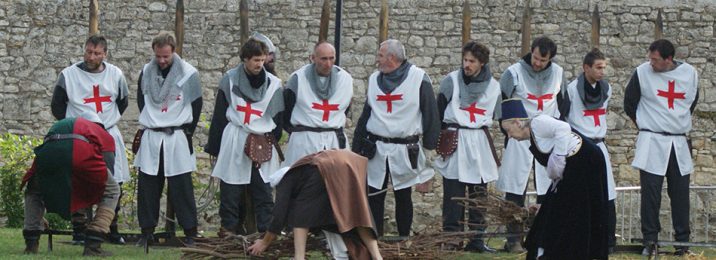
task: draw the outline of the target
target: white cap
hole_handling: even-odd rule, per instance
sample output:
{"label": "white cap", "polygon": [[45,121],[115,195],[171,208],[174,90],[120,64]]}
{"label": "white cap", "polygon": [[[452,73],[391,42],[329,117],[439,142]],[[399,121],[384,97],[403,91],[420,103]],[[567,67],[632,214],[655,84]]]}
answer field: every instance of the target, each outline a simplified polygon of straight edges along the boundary
{"label": "white cap", "polygon": [[251,38],[253,38],[257,40],[262,42],[267,45],[269,53],[275,53],[276,51],[276,47],[268,37],[262,34],[257,32],[253,32],[253,33],[251,36]]}

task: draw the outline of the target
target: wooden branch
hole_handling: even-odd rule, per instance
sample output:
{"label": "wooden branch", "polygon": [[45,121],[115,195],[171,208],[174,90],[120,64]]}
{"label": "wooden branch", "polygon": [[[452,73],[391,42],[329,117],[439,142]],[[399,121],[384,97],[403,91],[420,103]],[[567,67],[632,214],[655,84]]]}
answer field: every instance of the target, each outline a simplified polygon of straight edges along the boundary
{"label": "wooden branch", "polygon": [[387,40],[388,34],[388,11],[387,0],[382,0],[380,13],[379,20],[379,33],[378,44],[382,43],[383,41]]}
{"label": "wooden branch", "polygon": [[471,40],[471,18],[472,14],[468,0],[465,0],[463,6],[462,27],[462,41],[463,45],[467,43],[467,42]]}
{"label": "wooden branch", "polygon": [[320,19],[319,42],[326,41],[329,27],[330,15],[330,0],[324,0],[322,8],[321,17]]}
{"label": "wooden branch", "polygon": [[659,7],[657,17],[655,23],[655,39],[658,40],[663,38],[663,20],[662,9],[660,8]]}
{"label": "wooden branch", "polygon": [[241,0],[240,3],[240,40],[242,45],[248,40],[249,36],[249,24],[248,1],[246,0]]}
{"label": "wooden branch", "polygon": [[531,40],[531,18],[532,14],[531,13],[530,0],[526,0],[526,5],[524,9],[522,18],[521,39],[521,49],[520,58],[530,52]]}
{"label": "wooden branch", "polygon": [[600,30],[601,26],[599,9],[597,5],[599,4],[595,5],[594,10],[592,14],[592,18],[591,37],[591,43],[593,48],[599,48],[600,42]]}
{"label": "wooden branch", "polygon": [[90,0],[90,4],[89,9],[90,13],[89,18],[89,34],[91,35],[98,34],[99,32],[99,5],[98,0]]}
{"label": "wooden branch", "polygon": [[176,45],[175,52],[181,57],[183,52],[184,34],[184,0],[176,0],[176,12],[175,27]]}

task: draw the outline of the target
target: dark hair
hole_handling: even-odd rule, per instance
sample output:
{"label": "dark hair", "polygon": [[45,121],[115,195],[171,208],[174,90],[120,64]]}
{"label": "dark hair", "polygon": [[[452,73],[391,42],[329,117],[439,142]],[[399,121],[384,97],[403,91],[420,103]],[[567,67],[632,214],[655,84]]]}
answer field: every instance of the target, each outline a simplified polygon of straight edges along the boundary
{"label": "dark hair", "polygon": [[95,46],[103,46],[104,51],[107,52],[107,41],[105,37],[101,35],[97,34],[92,34],[94,35],[89,36],[85,42],[85,47],[89,44],[91,44]]}
{"label": "dark hair", "polygon": [[605,55],[597,48],[593,48],[591,51],[586,54],[583,60],[583,64],[591,67],[597,59],[598,60],[606,60]]}
{"label": "dark hair", "polygon": [[469,52],[471,54],[476,58],[483,64],[485,64],[489,63],[489,59],[490,51],[486,46],[473,40],[468,42],[463,46],[462,51],[463,55],[464,55]]}
{"label": "dark hair", "polygon": [[673,44],[669,41],[665,39],[661,39],[653,42],[649,47],[649,52],[658,51],[660,55],[663,59],[666,59],[670,57],[673,59],[675,52],[675,48]]}
{"label": "dark hair", "polygon": [[544,55],[548,54],[550,55],[550,59],[557,55],[557,47],[555,43],[549,38],[545,36],[541,36],[543,37],[536,38],[532,43],[531,48],[530,50],[534,52],[535,48],[539,48],[539,53],[544,56]]}
{"label": "dark hair", "polygon": [[267,55],[269,54],[267,45],[260,41],[253,38],[250,38],[247,42],[242,45],[240,51],[240,57],[242,61],[248,60],[255,56]]}
{"label": "dark hair", "polygon": [[176,42],[175,37],[173,33],[168,31],[163,31],[153,38],[152,43],[152,48],[158,47],[159,48],[163,47],[167,45],[171,46],[172,50],[175,50],[176,44]]}

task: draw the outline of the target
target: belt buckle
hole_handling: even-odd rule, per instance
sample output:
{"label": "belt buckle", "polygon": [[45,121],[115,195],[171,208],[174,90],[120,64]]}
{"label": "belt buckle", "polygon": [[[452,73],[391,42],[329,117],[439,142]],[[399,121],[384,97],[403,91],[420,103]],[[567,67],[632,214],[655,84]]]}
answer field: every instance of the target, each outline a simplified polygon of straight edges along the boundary
{"label": "belt buckle", "polygon": [[168,135],[172,135],[174,131],[174,129],[172,128],[163,128],[162,131],[163,132]]}

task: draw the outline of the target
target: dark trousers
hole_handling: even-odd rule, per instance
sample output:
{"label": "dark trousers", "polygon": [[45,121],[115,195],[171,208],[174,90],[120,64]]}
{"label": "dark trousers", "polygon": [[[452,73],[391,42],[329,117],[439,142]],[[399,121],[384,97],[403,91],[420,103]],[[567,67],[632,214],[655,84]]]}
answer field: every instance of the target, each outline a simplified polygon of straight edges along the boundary
{"label": "dark trousers", "polygon": [[[394,190],[395,202],[395,215],[399,236],[409,237],[413,219],[412,187],[399,190]],[[373,196],[369,196],[368,201],[375,223],[378,236],[383,236],[384,232],[383,227],[383,221],[385,206],[385,199],[388,192],[384,192]],[[369,193],[375,193],[387,188],[388,180],[389,182],[390,172],[388,164],[386,159],[386,175],[382,189],[376,189],[372,187],[369,187]]]}
{"label": "dark trousers", "polygon": [[615,247],[616,245],[616,238],[615,234],[616,230],[616,217],[615,200],[609,200],[607,204],[607,226],[608,244],[606,244],[610,247]]}
{"label": "dark trousers", "polygon": [[661,202],[661,194],[664,177],[666,177],[667,183],[667,193],[670,199],[672,222],[674,229],[674,237],[675,241],[685,242],[689,240],[690,233],[689,218],[690,203],[689,192],[690,175],[682,176],[679,169],[674,149],[672,148],[665,176],[661,176],[655,175],[645,171],[640,171],[641,199],[641,228],[645,245],[658,240],[658,234],[661,230],[659,219],[659,214]]}
{"label": "dark trousers", "polygon": [[[487,197],[487,183],[475,184],[464,183],[457,180],[443,178],[443,231],[449,232],[464,231],[462,222],[465,220],[465,207],[458,202],[451,199],[455,197],[465,197],[467,192],[467,196],[471,199],[478,199],[485,200]],[[486,229],[485,218],[485,209],[470,209],[468,212],[468,226],[470,230],[483,231]],[[470,244],[474,246],[479,246],[483,245],[482,235],[478,234],[471,239]]]}
{"label": "dark trousers", "polygon": [[274,207],[271,185],[264,182],[258,170],[252,166],[250,184],[238,185],[229,184],[222,181],[220,183],[220,202],[219,215],[221,218],[221,226],[230,230],[237,230],[240,223],[244,223],[243,217],[246,215],[240,213],[240,204],[243,200],[244,191],[247,187],[251,195],[256,221],[258,232],[265,232],[270,224],[272,216],[273,205]]}
{"label": "dark trousers", "polygon": [[123,183],[119,182],[121,183],[118,183],[120,190],[116,208],[115,209],[115,215],[110,225],[110,234],[114,234],[118,233],[118,218],[119,212],[121,209],[121,200],[123,196],[122,185]]}
{"label": "dark trousers", "polygon": [[190,229],[196,228],[198,224],[197,219],[197,211],[193,187],[191,172],[165,178],[164,174],[163,153],[160,152],[158,173],[156,177],[140,171],[138,175],[138,188],[137,200],[138,222],[144,233],[153,232],[158,223],[161,198],[165,179],[168,185],[167,192],[169,200],[167,203],[171,203],[175,212],[178,223],[181,225],[185,232]]}

